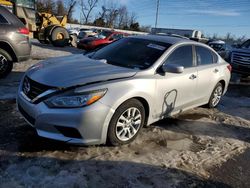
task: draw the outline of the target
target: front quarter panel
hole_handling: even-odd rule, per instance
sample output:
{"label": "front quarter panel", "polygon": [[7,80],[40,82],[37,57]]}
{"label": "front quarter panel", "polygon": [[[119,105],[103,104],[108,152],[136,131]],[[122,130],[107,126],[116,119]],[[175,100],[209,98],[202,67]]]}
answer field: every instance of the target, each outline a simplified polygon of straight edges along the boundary
{"label": "front quarter panel", "polygon": [[107,88],[108,90],[104,97],[98,101],[105,105],[109,106],[111,110],[108,114],[103,126],[102,135],[102,140],[106,140],[106,139],[109,123],[115,111],[121,104],[130,99],[133,98],[139,97],[144,99],[147,101],[149,108],[149,114],[147,123],[148,125],[154,122],[153,116],[156,106],[154,106],[155,86],[155,80],[149,77],[145,77],[120,80],[113,81],[105,84],[89,86],[90,87],[81,87],[76,89],[75,92],[79,92],[79,93],[87,91],[96,90],[100,89]]}

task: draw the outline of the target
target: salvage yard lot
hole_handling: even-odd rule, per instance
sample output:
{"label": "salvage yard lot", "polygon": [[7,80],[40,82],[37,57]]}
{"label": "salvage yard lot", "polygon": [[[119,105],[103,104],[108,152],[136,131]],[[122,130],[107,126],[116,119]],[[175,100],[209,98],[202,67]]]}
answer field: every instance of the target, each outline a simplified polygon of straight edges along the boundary
{"label": "salvage yard lot", "polygon": [[245,85],[241,86],[235,85],[229,87],[229,91],[223,98],[217,109],[208,109],[201,107],[185,112],[177,116],[160,121],[147,128],[143,129],[136,140],[128,145],[117,147],[102,146],[80,147],[41,138],[37,136],[35,132],[24,120],[16,110],[15,96],[19,82],[24,72],[32,65],[44,59],[53,57],[80,53],[84,52],[73,47],[57,48],[40,44],[34,41],[31,60],[15,65],[13,72],[6,79],[0,80],[0,187],[129,187],[250,187],[250,171],[247,167],[250,154],[250,87]]}

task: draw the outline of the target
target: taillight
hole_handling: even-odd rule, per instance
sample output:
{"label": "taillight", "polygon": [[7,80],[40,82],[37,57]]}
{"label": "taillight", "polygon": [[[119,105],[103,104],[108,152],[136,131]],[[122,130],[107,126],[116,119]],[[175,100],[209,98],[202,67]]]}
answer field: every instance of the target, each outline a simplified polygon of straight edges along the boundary
{"label": "taillight", "polygon": [[25,35],[29,35],[29,30],[25,27],[21,28],[19,28],[18,31],[19,33]]}
{"label": "taillight", "polygon": [[227,65],[228,70],[231,72],[232,71],[232,67],[229,63],[229,65]]}

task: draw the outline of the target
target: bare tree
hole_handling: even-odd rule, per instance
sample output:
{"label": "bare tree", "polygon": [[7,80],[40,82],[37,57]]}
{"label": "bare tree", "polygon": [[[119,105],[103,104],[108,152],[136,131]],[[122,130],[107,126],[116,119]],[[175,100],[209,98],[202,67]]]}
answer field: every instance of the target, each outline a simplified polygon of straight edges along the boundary
{"label": "bare tree", "polygon": [[128,24],[128,14],[127,7],[125,6],[121,6],[118,10],[118,20],[117,27],[123,29],[121,28],[126,28],[126,27]]}
{"label": "bare tree", "polygon": [[90,15],[94,8],[97,6],[98,0],[79,0],[79,4],[81,9],[81,13],[83,14],[85,20],[84,22],[86,25],[89,21]]}
{"label": "bare tree", "polygon": [[72,15],[74,11],[74,8],[76,4],[76,0],[65,0],[66,11],[67,13],[66,12],[68,19],[68,21],[71,22],[73,21]]}
{"label": "bare tree", "polygon": [[102,6],[102,12],[99,12],[100,18],[103,19],[104,19],[107,12],[108,11],[105,6]]}
{"label": "bare tree", "polygon": [[118,17],[119,11],[118,12],[118,7],[117,3],[116,3],[113,1],[109,1],[108,4],[103,5],[103,7],[105,7],[106,12],[105,17],[104,17],[106,22],[106,26],[112,28],[114,27]]}
{"label": "bare tree", "polygon": [[55,3],[53,0],[38,0],[37,3],[37,8],[38,12],[44,12],[52,14],[56,14]]}
{"label": "bare tree", "polygon": [[137,17],[135,12],[132,12],[130,15],[129,21],[129,25],[131,25],[137,22],[136,19],[137,21]]}
{"label": "bare tree", "polygon": [[66,10],[64,4],[62,0],[58,0],[56,3],[56,7],[57,11],[56,9],[56,15],[61,16],[65,15],[66,14]]}

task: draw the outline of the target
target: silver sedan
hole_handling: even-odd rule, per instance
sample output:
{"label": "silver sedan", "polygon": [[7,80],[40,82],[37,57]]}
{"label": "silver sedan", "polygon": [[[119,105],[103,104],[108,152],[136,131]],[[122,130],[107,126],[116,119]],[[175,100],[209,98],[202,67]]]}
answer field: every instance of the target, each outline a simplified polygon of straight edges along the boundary
{"label": "silver sedan", "polygon": [[17,100],[19,110],[28,123],[35,128],[39,136],[76,144],[103,144],[108,143],[114,145],[126,144],[134,140],[143,126],[147,126],[159,120],[191,108],[206,104],[212,109],[217,106],[222,96],[226,92],[230,77],[231,66],[226,62],[212,49],[206,45],[177,37],[146,35],[148,36],[136,36],[124,38],[88,55],[75,55],[50,59],[39,63],[30,68],[23,77],[19,88]]}

